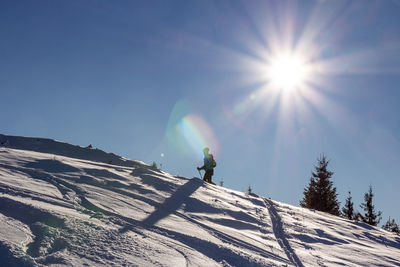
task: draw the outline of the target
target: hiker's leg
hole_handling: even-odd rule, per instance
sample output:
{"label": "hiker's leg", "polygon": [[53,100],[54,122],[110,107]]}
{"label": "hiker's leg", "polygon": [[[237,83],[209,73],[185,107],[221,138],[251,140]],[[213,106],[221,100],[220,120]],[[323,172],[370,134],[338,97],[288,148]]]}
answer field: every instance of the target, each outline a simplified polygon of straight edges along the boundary
{"label": "hiker's leg", "polygon": [[214,173],[214,170],[210,170],[209,182],[212,183],[212,177]]}
{"label": "hiker's leg", "polygon": [[211,174],[209,170],[206,170],[204,177],[204,181],[209,182],[210,182],[211,178]]}

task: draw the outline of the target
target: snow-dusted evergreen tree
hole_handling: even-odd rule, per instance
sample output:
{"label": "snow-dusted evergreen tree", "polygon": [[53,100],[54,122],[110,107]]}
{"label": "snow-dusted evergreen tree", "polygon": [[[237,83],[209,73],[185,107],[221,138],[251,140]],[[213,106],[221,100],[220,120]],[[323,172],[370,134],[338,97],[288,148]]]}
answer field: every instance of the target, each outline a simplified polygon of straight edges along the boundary
{"label": "snow-dusted evergreen tree", "polygon": [[396,220],[392,219],[389,217],[388,221],[382,226],[382,228],[388,231],[393,232],[399,234],[400,234],[400,230],[399,225],[394,221]]}
{"label": "snow-dusted evergreen tree", "polygon": [[370,184],[369,191],[370,192],[365,193],[364,198],[365,202],[360,205],[360,206],[365,212],[363,216],[361,213],[361,217],[362,221],[368,224],[376,226],[380,221],[381,219],[382,212],[380,211],[376,212],[373,203],[372,204],[374,195],[372,191],[372,187]]}
{"label": "snow-dusted evergreen tree", "polygon": [[315,168],[315,172],[312,172],[312,177],[311,175],[309,186],[304,189],[304,196],[300,203],[302,207],[313,209],[329,213],[335,215],[340,215],[339,207],[339,203],[337,197],[336,189],[333,185],[333,182],[329,179],[333,176],[333,172],[326,170],[329,163],[325,155],[321,155]]}
{"label": "snow-dusted evergreen tree", "polygon": [[352,201],[351,192],[349,191],[348,197],[347,197],[345,205],[342,209],[342,215],[343,217],[351,220],[355,219],[354,206],[353,208],[354,203]]}

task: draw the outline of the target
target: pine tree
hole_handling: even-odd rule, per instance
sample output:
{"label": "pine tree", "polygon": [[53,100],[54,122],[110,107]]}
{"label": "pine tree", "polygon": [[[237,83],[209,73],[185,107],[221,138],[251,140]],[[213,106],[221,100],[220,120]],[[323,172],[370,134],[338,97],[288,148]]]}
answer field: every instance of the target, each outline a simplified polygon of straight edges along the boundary
{"label": "pine tree", "polygon": [[390,216],[388,220],[382,227],[382,228],[388,231],[393,232],[399,234],[400,234],[400,229],[398,224],[397,226],[397,223],[393,220],[395,219],[390,219]]}
{"label": "pine tree", "polygon": [[382,213],[381,211],[375,212],[375,208],[373,204],[372,205],[374,195],[372,191],[372,186],[369,187],[369,192],[365,193],[364,198],[365,202],[360,205],[360,206],[365,212],[365,214],[361,216],[362,221],[368,224],[375,226],[380,222]]}
{"label": "pine tree", "polygon": [[315,168],[315,172],[312,172],[312,177],[311,175],[309,186],[304,189],[304,196],[300,203],[302,207],[313,209],[329,213],[335,215],[339,215],[339,203],[337,197],[336,189],[333,185],[333,182],[329,179],[333,176],[333,172],[327,170],[328,163],[330,162],[326,159],[325,155],[321,155]]}
{"label": "pine tree", "polygon": [[349,190],[348,194],[349,193],[348,197],[347,197],[345,205],[342,209],[342,215],[343,217],[351,220],[355,219],[356,215],[355,216],[353,204],[355,204],[352,201],[351,193]]}

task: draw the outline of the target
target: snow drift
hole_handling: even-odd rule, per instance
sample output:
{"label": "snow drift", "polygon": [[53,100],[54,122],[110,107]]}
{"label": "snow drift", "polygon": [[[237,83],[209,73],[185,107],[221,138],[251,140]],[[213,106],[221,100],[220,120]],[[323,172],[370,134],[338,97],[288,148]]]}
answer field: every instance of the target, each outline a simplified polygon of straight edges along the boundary
{"label": "snow drift", "polygon": [[128,159],[96,149],[85,148],[47,139],[0,135],[0,266],[39,266],[43,265],[72,266],[400,266],[400,237],[379,228],[322,213],[288,205],[269,199],[203,183],[200,179],[177,177],[150,167],[142,162]]}

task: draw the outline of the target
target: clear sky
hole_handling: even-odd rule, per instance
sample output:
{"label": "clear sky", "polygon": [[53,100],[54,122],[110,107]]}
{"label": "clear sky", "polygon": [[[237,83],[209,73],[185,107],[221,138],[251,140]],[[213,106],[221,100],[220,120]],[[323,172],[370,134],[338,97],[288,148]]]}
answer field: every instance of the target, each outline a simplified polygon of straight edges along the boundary
{"label": "clear sky", "polygon": [[149,163],[162,163],[163,170],[191,178],[199,175],[195,167],[202,165],[202,148],[208,145],[218,163],[213,180],[218,183],[222,178],[226,187],[243,191],[250,185],[256,193],[292,204],[298,205],[318,157],[323,153],[331,160],[329,166],[342,203],[350,190],[357,208],[369,186],[373,186],[376,208],[383,211],[383,222],[390,216],[400,223],[400,120],[399,115],[400,85],[400,1],[91,1],[41,1],[0,1],[0,132],[4,134],[47,137],[85,146],[91,143],[95,147]]}

